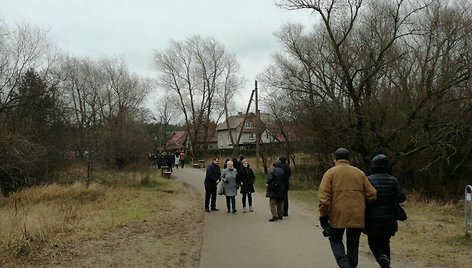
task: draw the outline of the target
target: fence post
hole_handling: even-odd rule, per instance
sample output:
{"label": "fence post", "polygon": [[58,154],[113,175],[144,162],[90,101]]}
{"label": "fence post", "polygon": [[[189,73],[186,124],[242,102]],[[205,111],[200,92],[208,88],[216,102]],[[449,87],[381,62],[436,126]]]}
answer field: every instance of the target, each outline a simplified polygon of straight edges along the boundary
{"label": "fence post", "polygon": [[[470,237],[469,230],[469,225],[472,225],[472,223],[469,223],[469,219],[468,219],[470,216],[470,221],[472,221],[472,187],[471,185],[467,185],[465,188],[464,210],[464,221],[465,233],[465,237]],[[469,211],[469,207],[470,209],[470,214]]]}

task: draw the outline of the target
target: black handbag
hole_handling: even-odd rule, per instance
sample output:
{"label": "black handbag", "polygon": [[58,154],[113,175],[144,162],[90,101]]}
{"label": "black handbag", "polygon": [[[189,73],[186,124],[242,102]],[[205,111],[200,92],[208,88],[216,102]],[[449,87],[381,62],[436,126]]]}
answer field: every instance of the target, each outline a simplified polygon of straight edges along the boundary
{"label": "black handbag", "polygon": [[403,221],[407,220],[407,216],[406,212],[400,204],[397,204],[397,220],[402,221]]}

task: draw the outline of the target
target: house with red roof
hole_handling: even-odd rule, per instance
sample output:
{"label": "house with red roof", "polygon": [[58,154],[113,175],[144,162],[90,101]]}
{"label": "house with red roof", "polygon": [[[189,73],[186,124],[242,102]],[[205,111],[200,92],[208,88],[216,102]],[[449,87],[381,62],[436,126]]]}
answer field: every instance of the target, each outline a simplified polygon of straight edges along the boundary
{"label": "house with red roof", "polygon": [[186,131],[174,131],[171,135],[165,146],[164,150],[180,150],[188,148],[188,135]]}

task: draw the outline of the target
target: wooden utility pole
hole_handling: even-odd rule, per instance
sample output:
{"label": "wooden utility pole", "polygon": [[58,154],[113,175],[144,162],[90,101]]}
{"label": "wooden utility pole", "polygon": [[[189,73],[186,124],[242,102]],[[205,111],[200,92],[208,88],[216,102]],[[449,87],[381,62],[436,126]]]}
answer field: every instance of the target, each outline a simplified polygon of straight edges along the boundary
{"label": "wooden utility pole", "polygon": [[258,103],[258,91],[257,80],[255,80],[255,90],[254,88],[255,94],[255,99],[256,119],[256,125],[255,123],[256,129],[256,170],[260,169],[259,168],[260,148],[260,141],[261,137],[260,130],[260,113]]}
{"label": "wooden utility pole", "polygon": [[236,140],[236,144],[238,147],[238,151],[239,149],[239,145],[240,141],[245,125],[245,124],[247,120],[251,105],[255,92],[255,90],[253,90],[251,94],[251,95],[246,111],[245,116],[243,122],[241,126],[241,129],[238,135],[237,142]]}

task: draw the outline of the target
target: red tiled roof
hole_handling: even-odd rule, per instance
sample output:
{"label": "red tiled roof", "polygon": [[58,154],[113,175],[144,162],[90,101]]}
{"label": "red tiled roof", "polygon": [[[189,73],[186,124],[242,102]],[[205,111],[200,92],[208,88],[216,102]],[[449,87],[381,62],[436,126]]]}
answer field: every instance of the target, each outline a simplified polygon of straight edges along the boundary
{"label": "red tiled roof", "polygon": [[187,132],[185,131],[174,131],[166,144],[166,148],[169,149],[180,149],[186,146],[184,144],[187,138]]}

